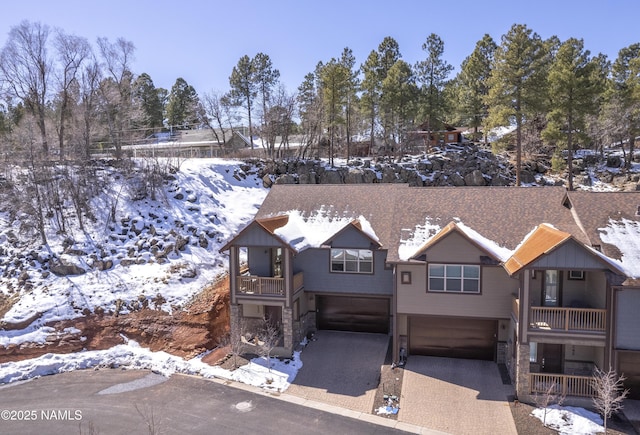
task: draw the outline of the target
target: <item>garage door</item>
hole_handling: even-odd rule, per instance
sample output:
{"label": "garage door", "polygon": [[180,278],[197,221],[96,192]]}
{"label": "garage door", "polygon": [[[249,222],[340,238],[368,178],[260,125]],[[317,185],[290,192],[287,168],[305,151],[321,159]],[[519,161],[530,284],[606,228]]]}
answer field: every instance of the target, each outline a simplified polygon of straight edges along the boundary
{"label": "garage door", "polygon": [[317,296],[317,325],[319,329],[337,330],[359,332],[384,333],[388,333],[389,327],[389,300],[382,298],[352,297],[341,296]]}
{"label": "garage door", "polygon": [[497,320],[487,320],[429,317],[410,317],[409,354],[456,358],[493,360],[496,346]]}
{"label": "garage door", "polygon": [[626,378],[624,382],[625,388],[630,388],[630,393],[629,397],[636,400],[640,399],[640,352],[620,352],[618,354],[618,374],[622,374]]}

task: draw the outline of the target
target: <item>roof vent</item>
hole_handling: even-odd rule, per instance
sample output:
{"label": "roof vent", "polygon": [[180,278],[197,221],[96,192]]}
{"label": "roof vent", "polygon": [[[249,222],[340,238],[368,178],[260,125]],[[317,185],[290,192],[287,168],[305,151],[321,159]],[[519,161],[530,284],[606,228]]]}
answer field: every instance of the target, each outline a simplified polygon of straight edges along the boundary
{"label": "roof vent", "polygon": [[640,216],[640,207],[639,205],[636,212],[636,216]]}

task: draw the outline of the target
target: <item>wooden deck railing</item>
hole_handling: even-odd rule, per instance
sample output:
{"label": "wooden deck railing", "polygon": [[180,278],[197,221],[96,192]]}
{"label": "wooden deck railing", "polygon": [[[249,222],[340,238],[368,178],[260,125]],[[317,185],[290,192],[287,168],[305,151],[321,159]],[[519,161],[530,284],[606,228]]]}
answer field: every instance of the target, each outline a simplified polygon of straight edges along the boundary
{"label": "wooden deck railing", "polygon": [[[284,296],[285,292],[285,279],[281,277],[266,277],[250,275],[237,276],[237,285],[236,292],[240,294],[265,295],[268,296]],[[293,276],[293,291],[295,291],[302,287],[304,282],[303,272],[299,272]]]}
{"label": "wooden deck railing", "polygon": [[554,394],[566,396],[589,397],[594,397],[595,392],[592,386],[592,377],[588,376],[579,376],[559,374],[535,373],[530,373],[530,392],[533,394],[547,394],[551,390]]}
{"label": "wooden deck railing", "polygon": [[571,331],[605,332],[606,328],[606,309],[600,309],[574,308],[560,307],[531,307],[530,322],[531,329],[541,329]]}

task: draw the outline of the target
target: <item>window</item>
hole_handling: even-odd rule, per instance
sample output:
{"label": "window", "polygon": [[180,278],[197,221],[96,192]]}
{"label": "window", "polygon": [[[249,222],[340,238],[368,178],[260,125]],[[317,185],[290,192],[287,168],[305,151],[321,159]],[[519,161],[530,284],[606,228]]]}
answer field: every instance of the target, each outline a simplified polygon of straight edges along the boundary
{"label": "window", "polygon": [[411,284],[412,280],[411,272],[409,271],[404,271],[402,272],[401,273],[401,284]]}
{"label": "window", "polygon": [[530,342],[529,347],[530,345],[530,362],[532,363],[536,363],[537,361],[537,343],[535,342]]}
{"label": "window", "polygon": [[569,273],[568,279],[573,280],[584,280],[584,271],[578,270],[570,270]]}
{"label": "window", "polygon": [[357,249],[331,249],[331,271],[334,272],[357,273],[373,273],[373,254],[371,250]]}
{"label": "window", "polygon": [[461,265],[429,264],[429,268],[428,287],[429,291],[440,292],[471,293],[480,293],[480,266],[474,265]]}

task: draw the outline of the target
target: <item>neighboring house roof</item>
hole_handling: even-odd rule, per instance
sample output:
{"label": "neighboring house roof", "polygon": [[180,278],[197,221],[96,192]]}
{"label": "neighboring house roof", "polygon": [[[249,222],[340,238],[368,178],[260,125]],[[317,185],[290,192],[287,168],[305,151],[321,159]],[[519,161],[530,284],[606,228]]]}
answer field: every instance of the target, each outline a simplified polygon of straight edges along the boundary
{"label": "neighboring house roof", "polygon": [[556,229],[548,225],[542,224],[537,227],[525,238],[520,246],[515,250],[513,254],[505,263],[505,268],[510,275],[519,271],[541,256],[549,252],[567,240],[571,238],[571,234]]}
{"label": "neighboring house roof", "polygon": [[[435,243],[434,237],[440,233],[440,237],[453,230],[458,231],[490,253],[492,257],[506,263],[513,252],[515,256],[509,263],[510,270],[519,270],[536,251],[553,249],[553,243],[561,243],[569,235],[575,242],[588,247],[602,245],[603,253],[617,262],[609,265],[612,270],[620,269],[618,262],[625,254],[629,261],[634,246],[640,260],[640,219],[635,213],[640,202],[640,193],[594,192],[567,192],[563,186],[531,187],[411,187],[405,184],[382,183],[378,184],[300,185],[274,185],[256,215],[256,220],[298,251],[308,246],[319,246],[353,221],[372,229],[363,231],[388,251],[387,262],[409,261],[426,243]],[[634,243],[623,254],[618,242],[611,242],[612,226],[623,223],[622,218],[630,219],[625,228],[632,228],[638,233],[633,235]],[[629,277],[640,277],[640,261],[636,261],[638,276],[631,267],[623,268]],[[539,230],[525,247],[520,246],[535,228]],[[289,216],[289,220],[283,221],[285,215]]]}

